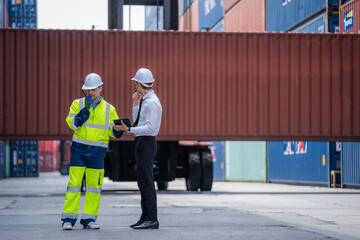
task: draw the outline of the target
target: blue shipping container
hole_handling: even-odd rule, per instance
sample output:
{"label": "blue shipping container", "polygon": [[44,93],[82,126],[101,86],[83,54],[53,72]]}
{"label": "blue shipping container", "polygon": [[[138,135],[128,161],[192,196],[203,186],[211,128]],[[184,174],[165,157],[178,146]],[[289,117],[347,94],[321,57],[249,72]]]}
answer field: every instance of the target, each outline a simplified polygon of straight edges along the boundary
{"label": "blue shipping container", "polygon": [[23,28],[24,26],[24,19],[21,17],[10,17],[10,27],[13,28]]}
{"label": "blue shipping container", "polygon": [[10,17],[23,17],[23,9],[24,3],[23,5],[23,0],[10,0],[10,9],[9,13]]}
{"label": "blue shipping container", "polygon": [[213,32],[222,32],[226,31],[224,29],[224,21],[223,19],[215,25],[211,30]]}
{"label": "blue shipping container", "polygon": [[212,153],[213,163],[213,179],[216,180],[225,180],[225,142],[223,141],[213,141],[213,145],[209,147]]}
{"label": "blue shipping container", "polygon": [[12,141],[10,142],[11,148],[11,177],[24,177],[25,175],[24,169],[25,159],[25,155],[24,148],[25,146],[24,141]]}
{"label": "blue shipping container", "polygon": [[210,29],[214,27],[214,25],[222,19],[224,14],[224,7],[223,0],[199,0],[199,29],[200,31],[204,31],[208,28]]}
{"label": "blue shipping container", "polygon": [[4,0],[0,0],[0,28],[3,28],[4,26]]}
{"label": "blue shipping container", "polygon": [[24,18],[23,23],[23,28],[25,28],[32,29],[37,28],[37,23],[36,18]]}
{"label": "blue shipping container", "polygon": [[31,17],[36,17],[36,11],[37,13],[36,4],[36,0],[23,0],[23,12],[24,10],[23,15],[24,17],[28,17],[33,18]]}
{"label": "blue shipping container", "polygon": [[327,33],[329,32],[334,33],[339,32],[339,15],[337,14],[332,15],[328,16],[328,14],[324,14],[320,16],[313,19],[301,26],[294,30],[295,32],[310,33]]}
{"label": "blue shipping container", "polygon": [[360,187],[360,143],[358,142],[342,142],[341,149],[341,182],[343,187]]}
{"label": "blue shipping container", "polygon": [[3,141],[0,141],[0,179],[5,178],[6,176],[6,166],[5,164],[6,160],[5,149],[5,145]]}
{"label": "blue shipping container", "polygon": [[326,11],[326,7],[329,6],[329,8],[336,7],[338,6],[339,2],[338,0],[318,0],[314,1],[294,0],[266,0],[266,31],[272,32],[273,31],[278,32],[285,31],[289,31],[297,25],[300,24],[315,15]]}
{"label": "blue shipping container", "polygon": [[36,0],[10,0],[9,5],[9,19],[10,23],[9,26],[12,28],[37,28],[37,13]]}
{"label": "blue shipping container", "polygon": [[28,177],[37,177],[39,174],[39,163],[38,165],[39,160],[38,141],[25,141],[25,176]]}
{"label": "blue shipping container", "polygon": [[268,173],[268,182],[277,182],[292,183],[314,185],[324,185],[329,186],[330,182],[329,157],[329,142],[267,142],[267,149]]}

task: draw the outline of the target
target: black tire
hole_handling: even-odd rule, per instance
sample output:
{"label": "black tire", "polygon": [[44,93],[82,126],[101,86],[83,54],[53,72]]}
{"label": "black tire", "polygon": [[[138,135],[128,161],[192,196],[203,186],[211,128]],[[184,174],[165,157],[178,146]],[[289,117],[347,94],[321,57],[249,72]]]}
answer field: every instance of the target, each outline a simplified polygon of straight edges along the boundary
{"label": "black tire", "polygon": [[157,186],[158,190],[167,190],[168,188],[168,181],[157,181]]}
{"label": "black tire", "polygon": [[201,151],[201,182],[200,187],[201,191],[211,191],[212,187],[213,179],[213,166],[212,155],[210,149],[205,149]]}
{"label": "black tire", "polygon": [[188,191],[196,191],[200,188],[201,174],[201,166],[200,155],[198,151],[189,151],[188,155],[187,162],[188,167],[187,168],[186,187]]}

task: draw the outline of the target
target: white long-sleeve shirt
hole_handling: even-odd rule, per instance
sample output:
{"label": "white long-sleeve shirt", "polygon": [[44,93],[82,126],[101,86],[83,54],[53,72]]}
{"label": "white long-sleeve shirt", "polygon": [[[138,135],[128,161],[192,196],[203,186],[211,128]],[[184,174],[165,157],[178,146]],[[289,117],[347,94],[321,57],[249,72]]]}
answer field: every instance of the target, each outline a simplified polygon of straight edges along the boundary
{"label": "white long-sleeve shirt", "polygon": [[[162,112],[162,107],[160,102],[157,96],[153,90],[143,96],[143,100],[138,125],[130,128],[130,132],[134,134],[135,137],[144,136],[156,136],[159,132],[161,124]],[[133,106],[133,110],[132,114],[134,123],[138,114],[139,109],[139,105]]]}

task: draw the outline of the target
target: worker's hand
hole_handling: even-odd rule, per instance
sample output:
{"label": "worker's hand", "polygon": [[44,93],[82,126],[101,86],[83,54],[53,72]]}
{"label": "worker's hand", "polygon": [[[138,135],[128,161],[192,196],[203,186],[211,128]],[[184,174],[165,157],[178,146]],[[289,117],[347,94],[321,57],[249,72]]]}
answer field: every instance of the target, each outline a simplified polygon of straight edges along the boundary
{"label": "worker's hand", "polygon": [[136,92],[132,95],[133,101],[133,105],[135,106],[139,105],[140,101],[142,97],[142,95],[140,93]]}
{"label": "worker's hand", "polygon": [[130,129],[122,122],[124,121],[121,121],[121,125],[114,125],[114,129],[117,131],[122,131],[126,132]]}
{"label": "worker's hand", "polygon": [[93,101],[89,95],[85,97],[85,107],[88,111],[89,110],[91,105],[93,102]]}

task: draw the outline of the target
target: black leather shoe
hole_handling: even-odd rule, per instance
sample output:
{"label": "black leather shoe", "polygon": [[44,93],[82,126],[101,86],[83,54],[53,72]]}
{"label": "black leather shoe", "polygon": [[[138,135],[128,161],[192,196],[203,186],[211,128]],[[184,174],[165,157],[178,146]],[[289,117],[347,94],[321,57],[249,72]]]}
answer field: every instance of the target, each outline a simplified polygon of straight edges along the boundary
{"label": "black leather shoe", "polygon": [[131,228],[135,228],[133,227],[138,226],[145,222],[145,220],[139,219],[141,220],[137,220],[139,221],[134,224],[130,225]]}
{"label": "black leather shoe", "polygon": [[159,222],[157,221],[147,221],[143,222],[143,223],[139,225],[134,227],[134,229],[150,229],[148,228],[154,229],[158,229],[159,227]]}

